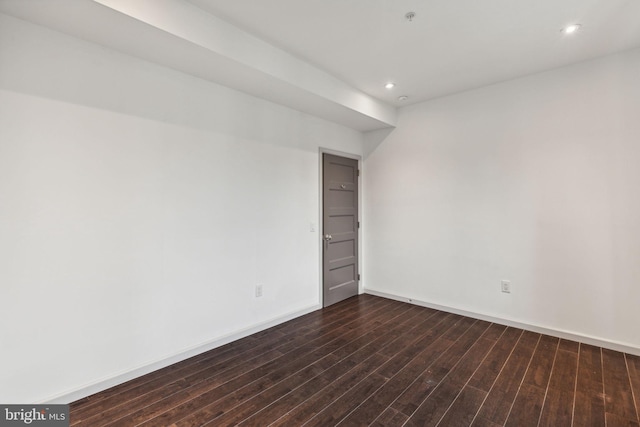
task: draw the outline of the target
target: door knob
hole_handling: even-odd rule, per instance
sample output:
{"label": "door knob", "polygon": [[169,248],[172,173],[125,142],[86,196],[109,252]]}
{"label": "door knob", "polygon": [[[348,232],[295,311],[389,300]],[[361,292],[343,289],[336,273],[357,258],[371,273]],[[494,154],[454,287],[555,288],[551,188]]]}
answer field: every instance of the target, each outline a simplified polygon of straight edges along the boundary
{"label": "door knob", "polygon": [[328,241],[332,240],[332,236],[329,234],[325,234],[324,238],[327,242]]}

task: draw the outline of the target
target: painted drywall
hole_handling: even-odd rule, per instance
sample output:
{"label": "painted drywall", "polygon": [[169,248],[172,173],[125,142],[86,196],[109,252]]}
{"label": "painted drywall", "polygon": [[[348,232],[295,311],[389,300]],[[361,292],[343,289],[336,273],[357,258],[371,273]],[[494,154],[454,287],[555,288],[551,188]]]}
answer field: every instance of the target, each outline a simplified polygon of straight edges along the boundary
{"label": "painted drywall", "polygon": [[[619,343],[640,350],[640,190],[640,49],[400,109],[397,126],[365,160],[365,288],[480,314]],[[511,280],[512,292],[507,294],[500,292],[500,281]]]}
{"label": "painted drywall", "polygon": [[[63,396],[291,313],[319,306],[319,233],[310,231],[311,222],[319,223],[319,146],[361,155],[363,134],[253,97],[0,14],[0,304],[0,401],[7,403],[39,402]],[[254,297],[254,286],[263,284],[263,297]]]}

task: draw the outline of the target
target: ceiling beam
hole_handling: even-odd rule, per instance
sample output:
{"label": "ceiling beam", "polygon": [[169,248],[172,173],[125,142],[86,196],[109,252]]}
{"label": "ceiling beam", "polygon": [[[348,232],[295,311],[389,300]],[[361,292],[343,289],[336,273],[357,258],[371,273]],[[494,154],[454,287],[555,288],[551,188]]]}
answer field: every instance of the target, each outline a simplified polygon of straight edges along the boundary
{"label": "ceiling beam", "polygon": [[147,60],[301,111],[362,131],[367,131],[395,126],[396,120],[395,108],[356,89],[318,68],[237,28],[223,20],[202,10],[185,0],[1,0],[0,12],[26,20]]}

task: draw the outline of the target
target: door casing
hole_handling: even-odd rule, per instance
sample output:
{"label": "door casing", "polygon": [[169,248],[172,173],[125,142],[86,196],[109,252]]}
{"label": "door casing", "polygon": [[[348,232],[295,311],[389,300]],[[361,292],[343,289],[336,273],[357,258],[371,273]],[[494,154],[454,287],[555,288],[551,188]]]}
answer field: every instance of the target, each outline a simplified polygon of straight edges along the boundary
{"label": "door casing", "polygon": [[363,174],[362,157],[356,154],[320,147],[318,159],[319,168],[319,200],[318,229],[319,269],[319,287],[318,287],[320,306],[324,306],[323,288],[324,280],[323,256],[324,256],[323,248],[324,242],[323,237],[325,233],[323,225],[324,204],[323,201],[324,180],[323,171],[323,155],[324,153],[356,160],[358,161],[358,169],[360,172],[357,183],[358,187],[358,211],[357,215],[360,226],[357,231],[358,233],[358,264],[360,280],[358,282],[358,294],[362,294],[364,289],[362,272],[363,268],[363,259],[362,255],[364,243],[362,229],[363,231],[362,209],[363,187],[362,180]]}

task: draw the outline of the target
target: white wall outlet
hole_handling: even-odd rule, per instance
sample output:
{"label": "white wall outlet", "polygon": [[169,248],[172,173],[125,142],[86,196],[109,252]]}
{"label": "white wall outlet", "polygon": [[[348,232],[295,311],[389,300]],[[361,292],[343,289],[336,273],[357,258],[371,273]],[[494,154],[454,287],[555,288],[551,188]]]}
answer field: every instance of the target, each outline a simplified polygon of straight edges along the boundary
{"label": "white wall outlet", "polygon": [[261,284],[257,284],[255,288],[255,296],[258,297],[262,297],[263,293],[263,285]]}
{"label": "white wall outlet", "polygon": [[502,280],[501,283],[501,292],[506,293],[511,293],[511,282],[507,280]]}

